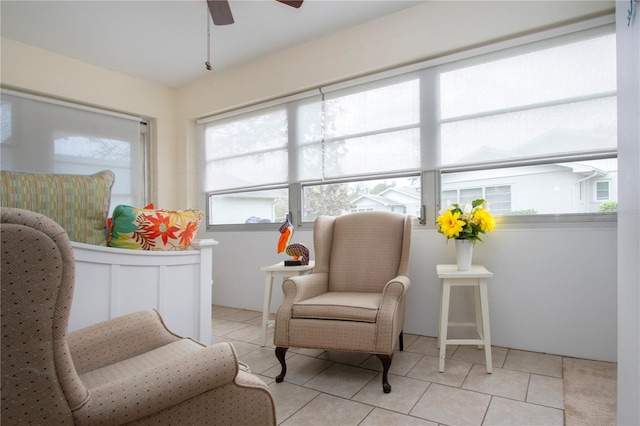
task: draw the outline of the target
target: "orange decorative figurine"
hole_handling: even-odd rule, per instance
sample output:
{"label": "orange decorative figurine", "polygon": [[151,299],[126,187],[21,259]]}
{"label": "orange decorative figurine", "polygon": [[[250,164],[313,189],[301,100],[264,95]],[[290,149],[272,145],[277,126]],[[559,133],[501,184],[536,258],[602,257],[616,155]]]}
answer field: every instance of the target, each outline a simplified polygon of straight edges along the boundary
{"label": "orange decorative figurine", "polygon": [[286,254],[293,257],[293,261],[285,261],[285,266],[309,265],[309,250],[305,245],[298,243],[290,244],[291,239],[294,232],[292,224],[287,217],[287,220],[283,223],[279,229],[281,234],[278,242],[277,251],[279,253],[286,252]]}

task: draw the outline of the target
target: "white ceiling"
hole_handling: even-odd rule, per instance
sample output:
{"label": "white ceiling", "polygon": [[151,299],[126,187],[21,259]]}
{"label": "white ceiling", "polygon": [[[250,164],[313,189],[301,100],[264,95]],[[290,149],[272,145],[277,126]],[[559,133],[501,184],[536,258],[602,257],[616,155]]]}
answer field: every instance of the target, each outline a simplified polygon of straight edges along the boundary
{"label": "white ceiling", "polygon": [[216,72],[301,43],[411,7],[427,0],[305,0],[301,8],[295,9],[273,0],[229,0],[235,23],[228,26],[214,26],[211,22],[211,61],[214,71],[207,71],[204,64],[207,59],[207,22],[209,15],[205,0],[148,0],[130,1],[108,0],[46,0],[42,1],[22,0],[0,0],[0,33],[3,38],[11,39],[64,55],[85,62],[171,87],[178,87]]}

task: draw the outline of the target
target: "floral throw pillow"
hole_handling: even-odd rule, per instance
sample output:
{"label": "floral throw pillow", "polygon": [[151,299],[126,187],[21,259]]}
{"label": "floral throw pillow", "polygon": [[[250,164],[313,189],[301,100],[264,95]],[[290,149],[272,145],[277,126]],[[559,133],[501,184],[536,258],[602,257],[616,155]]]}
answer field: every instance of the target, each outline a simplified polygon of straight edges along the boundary
{"label": "floral throw pillow", "polygon": [[158,209],[139,208],[131,206],[119,205],[114,209],[109,230],[109,246],[119,248],[160,251],[168,251],[187,250],[197,232],[203,217],[203,212],[198,210],[190,210],[170,211]]}

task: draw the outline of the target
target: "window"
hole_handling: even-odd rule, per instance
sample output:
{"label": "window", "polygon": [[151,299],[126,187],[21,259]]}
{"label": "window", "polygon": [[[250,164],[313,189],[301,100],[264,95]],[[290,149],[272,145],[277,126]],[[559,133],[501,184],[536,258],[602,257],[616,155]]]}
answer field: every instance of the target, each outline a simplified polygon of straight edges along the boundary
{"label": "window", "polygon": [[442,165],[492,162],[544,156],[590,152],[616,148],[616,80],[615,35],[606,34],[532,51],[518,52],[506,57],[501,54],[495,59],[477,63],[479,58],[452,65],[453,70],[440,73],[441,139]]}
{"label": "window", "polygon": [[[595,196],[597,200],[608,199],[608,189],[596,182],[604,178],[615,180],[617,175],[616,146],[616,97],[615,38],[614,34],[595,34],[578,40],[568,40],[557,45],[534,50],[515,51],[513,55],[483,58],[481,63],[476,59],[449,66],[454,69],[440,73],[442,181],[442,199],[446,200],[454,188],[460,191],[460,202],[468,202],[473,196],[464,197],[465,185],[485,185],[497,183],[501,185],[481,194],[490,202],[491,211],[497,215],[560,214],[593,213],[598,211],[592,195],[582,189],[598,185]],[[535,162],[536,166],[504,167],[518,162],[527,163]],[[454,167],[458,170],[468,169],[473,171],[447,173],[447,167]],[[609,158],[598,162],[589,158]]]}
{"label": "window", "polygon": [[[297,222],[312,222],[319,215],[336,215],[365,210],[382,210],[420,215],[420,148],[419,79],[413,74],[352,88],[333,91],[324,95],[317,92],[235,115],[202,122],[205,157],[205,189],[208,194],[208,225],[260,224],[283,221],[289,212],[296,212]],[[290,199],[291,185],[300,185],[301,192]],[[412,177],[398,177],[409,171],[413,171]]]}
{"label": "window", "polygon": [[208,194],[207,225],[217,225],[260,224],[282,222],[290,211],[288,186],[297,170],[295,156],[298,151],[294,144],[299,143],[303,145],[317,140],[320,121],[316,118],[319,110],[319,94],[308,97],[264,106],[241,113],[201,123],[204,147],[205,190]]}
{"label": "window", "polygon": [[[341,90],[329,93],[325,96],[323,108],[321,139],[303,146],[304,155],[302,180],[339,178],[369,174],[377,174],[409,170],[418,170],[420,166],[420,154],[419,79],[412,78],[407,81],[384,81],[354,89]],[[319,158],[321,161],[308,161],[312,158]]]}
{"label": "window", "polygon": [[[307,152],[314,152],[319,161],[306,161],[311,155],[305,156],[302,165],[302,206],[302,222],[312,222],[319,215],[338,215],[359,211],[388,211],[420,216],[420,180],[416,176],[409,178],[393,178],[392,174],[420,169],[420,118],[419,109],[420,81],[416,76],[410,75],[402,78],[379,81],[371,84],[331,92],[324,97],[322,130],[320,139],[302,147]],[[331,181],[356,176],[355,180],[344,182]],[[312,181],[319,179],[329,183],[319,183]],[[370,178],[386,174],[386,178]]]}
{"label": "window", "polygon": [[[485,198],[488,202],[490,211],[497,216],[516,216],[542,214],[569,214],[596,213],[600,210],[595,198],[605,195],[599,191],[603,188],[599,184],[596,189],[584,191],[585,187],[595,188],[596,184],[609,182],[597,182],[599,177],[616,175],[617,159],[608,159],[544,164],[464,172],[446,173],[442,174],[442,184],[443,192],[442,201],[444,207],[456,190],[452,189],[469,185],[487,184],[483,193],[478,192],[476,198]],[[464,200],[460,196],[457,202],[470,203],[469,199]]]}
{"label": "window", "polygon": [[261,223],[284,222],[289,211],[289,205],[288,190],[284,188],[279,189],[273,189],[237,192],[233,192],[226,194],[222,194],[212,195],[209,199],[210,224],[216,225],[229,224],[256,224]]}
{"label": "window", "polygon": [[[443,210],[453,204],[463,204],[470,205],[474,200],[482,198],[487,201],[488,207],[492,214],[498,216],[512,213],[511,210],[511,185],[502,185],[498,186],[491,186],[475,188],[466,188],[451,190],[443,189],[441,199],[441,203]],[[463,172],[455,176],[452,174],[446,175],[447,179],[443,183],[443,188],[460,185],[460,179],[469,179]],[[473,179],[469,184],[478,184]],[[456,178],[454,182],[453,178]]]}
{"label": "window", "polygon": [[267,183],[287,183],[288,169],[288,121],[287,112],[282,106],[263,110],[243,116],[239,119],[227,120],[213,123],[207,127],[205,137],[205,154],[206,160],[207,190],[211,190],[257,186]]}
{"label": "window", "polygon": [[105,169],[112,170],[116,176],[111,195],[110,212],[116,204],[144,205],[147,201],[146,172],[147,130],[145,125],[140,123],[140,119],[55,101],[50,99],[25,95],[15,92],[2,92],[2,118],[0,151],[3,170],[21,171],[41,173],[92,174]]}
{"label": "window", "polygon": [[468,204],[478,198],[486,199],[494,216],[568,215],[599,213],[605,201],[609,210],[614,209],[617,180],[616,42],[612,24],[544,37],[487,53],[468,52],[463,60],[440,59],[349,82],[222,116],[201,120],[205,150],[205,188],[209,202],[208,225],[279,222],[290,212],[295,223],[311,222],[320,214],[338,215],[359,211],[383,210],[418,216],[431,228],[438,210],[452,203]]}
{"label": "window", "polygon": [[606,201],[610,199],[609,184],[611,183],[608,181],[598,181],[600,182],[596,182],[596,200],[599,201]]}
{"label": "window", "polygon": [[499,186],[494,186],[485,188],[484,198],[487,202],[491,211],[496,215],[503,215],[507,212],[511,212],[511,185],[501,185]]}
{"label": "window", "polygon": [[419,176],[411,176],[413,177],[365,180],[360,180],[353,182],[326,184],[312,184],[303,186],[303,222],[313,222],[318,215],[327,215],[338,216],[344,214],[363,211],[386,211],[419,216],[421,203],[420,194]]}

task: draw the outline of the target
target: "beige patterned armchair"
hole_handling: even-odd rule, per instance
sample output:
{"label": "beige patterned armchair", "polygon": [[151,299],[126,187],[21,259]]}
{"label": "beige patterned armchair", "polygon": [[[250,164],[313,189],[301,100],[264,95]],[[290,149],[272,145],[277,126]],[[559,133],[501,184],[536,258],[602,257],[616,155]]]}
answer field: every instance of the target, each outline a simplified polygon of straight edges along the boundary
{"label": "beige patterned armchair", "polygon": [[167,330],[157,312],[150,310],[124,316],[66,334],[74,286],[74,265],[73,252],[67,234],[57,223],[43,215],[20,209],[1,208],[1,292],[2,364],[1,424],[73,425],[149,425],[276,425],[274,401],[266,385],[239,363],[233,346],[225,343],[208,346],[176,335]]}
{"label": "beige patterned armchair", "polygon": [[389,393],[388,373],[396,343],[403,350],[402,334],[405,310],[405,295],[411,283],[408,276],[412,222],[410,216],[385,212],[362,212],[337,217],[319,216],[314,225],[315,266],[312,274],[288,278],[283,284],[284,300],[277,313],[274,340],[276,355],[282,366],[282,371],[275,381],[282,382],[286,373],[285,353],[289,347],[297,347],[373,353],[381,360],[383,368],[383,392]]}

